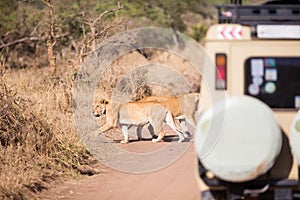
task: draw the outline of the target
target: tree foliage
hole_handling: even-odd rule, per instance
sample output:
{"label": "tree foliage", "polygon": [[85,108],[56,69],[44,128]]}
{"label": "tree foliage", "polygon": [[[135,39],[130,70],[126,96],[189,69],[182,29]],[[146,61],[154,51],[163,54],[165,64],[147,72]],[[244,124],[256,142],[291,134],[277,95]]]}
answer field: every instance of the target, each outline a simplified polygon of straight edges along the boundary
{"label": "tree foliage", "polygon": [[[59,61],[66,58],[66,53],[73,52],[73,56],[86,53],[91,50],[92,43],[99,42],[109,36],[124,29],[151,26],[171,28],[189,35],[199,41],[203,38],[208,27],[214,20],[214,4],[221,3],[228,3],[224,0],[216,0],[212,1],[206,0],[154,0],[150,1],[138,0],[103,0],[99,1],[89,0],[52,0],[53,10],[55,21],[55,34],[56,40],[54,48]],[[49,7],[46,0],[0,0],[0,33],[1,37],[0,46],[0,54],[6,59],[6,63],[11,67],[26,67],[31,65],[40,66],[48,66],[46,41],[49,35],[49,28],[52,20],[49,14]],[[95,30],[93,30],[92,21],[98,18],[101,13],[117,8],[119,4],[123,7],[117,11],[107,13],[95,24]],[[37,58],[34,63],[29,60]]]}
{"label": "tree foliage", "polygon": [[[104,38],[114,33],[113,29],[120,21],[116,22],[113,13],[115,11],[104,13],[103,17],[95,25],[94,35],[90,34],[92,30],[91,23],[93,20],[98,18],[101,13],[101,6],[97,2],[90,0],[65,0],[63,1],[51,0],[51,6],[48,5],[49,1],[43,0],[29,0],[25,1],[11,0],[5,0],[0,2],[0,36],[1,34],[0,49],[1,57],[4,57],[8,67],[18,68],[32,66],[48,66],[47,51],[49,56],[49,41],[52,41],[50,45],[55,52],[52,57],[56,56],[59,61],[64,61],[67,53],[72,52],[70,56],[77,57],[86,53],[90,50],[91,43],[96,39],[98,43]],[[113,5],[107,7],[108,11],[113,10]],[[114,7],[118,5],[114,3]]]}

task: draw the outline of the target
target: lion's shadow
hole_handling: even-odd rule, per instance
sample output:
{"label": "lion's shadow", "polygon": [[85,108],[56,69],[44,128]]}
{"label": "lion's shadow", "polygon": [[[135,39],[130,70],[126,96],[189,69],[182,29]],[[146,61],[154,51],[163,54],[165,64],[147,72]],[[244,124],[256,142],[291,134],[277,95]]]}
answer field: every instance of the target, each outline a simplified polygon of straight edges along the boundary
{"label": "lion's shadow", "polygon": [[[179,139],[178,135],[167,135],[158,143],[163,142],[169,143],[174,142],[178,142],[179,140]],[[133,139],[129,139],[129,143],[143,142],[152,141],[153,138],[151,138],[147,137],[149,138]],[[190,137],[186,137],[188,138],[185,138],[183,142],[190,142],[191,138]],[[120,140],[112,140],[112,143],[119,143],[122,141]],[[154,137],[155,138],[158,136]]]}

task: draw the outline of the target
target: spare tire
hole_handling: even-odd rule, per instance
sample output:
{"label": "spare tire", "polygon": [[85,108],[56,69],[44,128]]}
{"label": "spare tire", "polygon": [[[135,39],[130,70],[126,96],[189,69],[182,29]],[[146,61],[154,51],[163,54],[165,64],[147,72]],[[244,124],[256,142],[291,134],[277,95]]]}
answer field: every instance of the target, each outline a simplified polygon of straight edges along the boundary
{"label": "spare tire", "polygon": [[300,110],[299,110],[292,124],[291,129],[291,136],[290,141],[292,149],[293,155],[295,156],[299,166],[300,166]]}
{"label": "spare tire", "polygon": [[196,131],[195,141],[196,153],[205,168],[213,173],[214,175],[223,180],[233,182],[239,182],[250,181],[267,172],[273,165],[281,149],[282,143],[282,134],[272,111],[266,104],[252,97],[246,96],[231,96],[207,109],[199,118]]}

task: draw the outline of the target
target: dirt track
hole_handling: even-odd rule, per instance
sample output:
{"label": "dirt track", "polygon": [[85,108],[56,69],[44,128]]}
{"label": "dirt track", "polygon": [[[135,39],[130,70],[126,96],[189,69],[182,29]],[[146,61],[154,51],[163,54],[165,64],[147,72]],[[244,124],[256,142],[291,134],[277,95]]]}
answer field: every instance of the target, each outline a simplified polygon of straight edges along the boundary
{"label": "dirt track", "polygon": [[[151,200],[155,199],[159,200],[162,199],[183,200],[181,199],[190,200],[200,200],[200,192],[197,185],[195,177],[195,163],[196,158],[193,143],[184,154],[174,163],[167,167],[155,172],[142,174],[133,174],[117,171],[107,167],[106,166],[99,175],[87,178],[76,182],[66,183],[54,191],[48,198],[53,199],[97,200],[102,199],[108,200],[128,199],[132,200],[136,199]],[[150,147],[156,145],[150,141],[138,141],[125,148],[132,148],[136,150],[140,148]]]}

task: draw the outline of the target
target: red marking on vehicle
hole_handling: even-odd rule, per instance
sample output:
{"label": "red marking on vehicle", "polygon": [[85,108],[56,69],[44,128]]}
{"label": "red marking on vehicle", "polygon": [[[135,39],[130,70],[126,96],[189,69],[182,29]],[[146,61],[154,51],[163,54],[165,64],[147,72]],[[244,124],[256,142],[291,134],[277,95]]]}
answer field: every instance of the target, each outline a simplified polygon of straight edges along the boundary
{"label": "red marking on vehicle", "polygon": [[223,27],[219,27],[218,29],[218,34],[217,32],[218,36],[217,34],[218,39],[226,39],[230,40],[239,39],[237,40],[242,39],[242,27],[240,26],[225,26]]}

